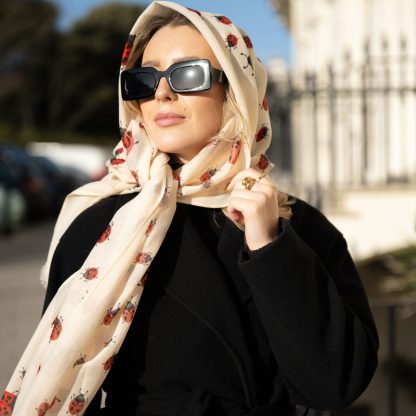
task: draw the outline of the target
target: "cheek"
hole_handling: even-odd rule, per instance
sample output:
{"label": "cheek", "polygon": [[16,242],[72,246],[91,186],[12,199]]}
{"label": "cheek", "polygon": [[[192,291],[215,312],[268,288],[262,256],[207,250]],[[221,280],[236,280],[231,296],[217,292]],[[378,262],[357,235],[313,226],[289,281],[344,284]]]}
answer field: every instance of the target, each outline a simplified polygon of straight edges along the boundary
{"label": "cheek", "polygon": [[147,121],[149,117],[149,113],[150,109],[151,106],[149,102],[145,102],[139,101],[138,104],[139,115],[140,113],[142,117],[144,122],[146,122]]}
{"label": "cheek", "polygon": [[208,133],[212,136],[218,132],[220,128],[222,123],[223,107],[223,102],[213,97],[205,97],[197,102],[188,103],[187,107],[192,110],[190,110],[192,114],[192,120],[194,127],[199,129],[201,132]]}

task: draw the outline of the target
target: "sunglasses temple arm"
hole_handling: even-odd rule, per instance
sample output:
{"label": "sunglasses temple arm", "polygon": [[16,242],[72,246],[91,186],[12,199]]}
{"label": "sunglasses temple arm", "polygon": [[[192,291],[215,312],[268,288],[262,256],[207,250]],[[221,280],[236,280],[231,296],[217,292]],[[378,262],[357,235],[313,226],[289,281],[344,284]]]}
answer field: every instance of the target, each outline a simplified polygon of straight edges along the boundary
{"label": "sunglasses temple arm", "polygon": [[227,79],[224,71],[219,70],[214,68],[212,68],[212,76],[213,80],[216,80],[221,83],[226,81]]}

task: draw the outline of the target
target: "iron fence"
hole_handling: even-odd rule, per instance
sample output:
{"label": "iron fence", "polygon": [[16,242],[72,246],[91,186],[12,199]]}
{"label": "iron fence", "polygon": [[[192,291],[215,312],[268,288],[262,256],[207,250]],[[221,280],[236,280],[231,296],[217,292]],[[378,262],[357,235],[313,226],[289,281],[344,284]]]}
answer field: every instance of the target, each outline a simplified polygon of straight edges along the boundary
{"label": "iron fence", "polygon": [[322,72],[310,71],[288,75],[271,84],[268,92],[274,138],[270,155],[276,162],[280,174],[288,175],[296,186],[302,188],[313,187],[314,191],[323,189],[331,191],[372,186],[383,187],[398,184],[415,186],[416,177],[416,58],[406,52],[406,46],[404,42],[398,55],[389,55],[386,43],[383,47],[383,53],[378,56],[371,55],[367,44],[364,49],[363,60],[358,64],[352,62],[349,53],[342,62],[330,63]]}

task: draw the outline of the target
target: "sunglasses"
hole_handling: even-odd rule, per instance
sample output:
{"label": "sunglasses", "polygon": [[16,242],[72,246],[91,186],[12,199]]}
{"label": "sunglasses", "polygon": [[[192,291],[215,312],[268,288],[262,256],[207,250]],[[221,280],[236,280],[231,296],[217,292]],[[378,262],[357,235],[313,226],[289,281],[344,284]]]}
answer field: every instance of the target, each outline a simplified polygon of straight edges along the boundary
{"label": "sunglasses", "polygon": [[210,61],[205,59],[201,59],[175,63],[164,71],[159,71],[152,67],[139,67],[126,70],[121,73],[121,89],[122,99],[126,101],[142,99],[153,96],[155,94],[161,78],[165,77],[172,91],[179,93],[188,93],[202,91],[210,89],[213,81],[225,82],[226,78],[224,72],[218,69],[212,68]]}

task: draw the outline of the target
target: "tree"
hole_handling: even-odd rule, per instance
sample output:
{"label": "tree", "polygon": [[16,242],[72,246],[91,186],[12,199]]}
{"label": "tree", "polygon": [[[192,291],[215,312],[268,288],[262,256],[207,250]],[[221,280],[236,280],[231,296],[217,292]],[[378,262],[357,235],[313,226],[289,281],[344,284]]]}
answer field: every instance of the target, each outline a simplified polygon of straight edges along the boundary
{"label": "tree", "polygon": [[48,89],[47,87],[51,72],[50,58],[54,56],[59,38],[55,26],[56,19],[58,14],[55,6],[47,1],[39,0],[13,0],[15,1],[0,0],[0,123],[7,124],[12,124],[15,130],[45,126],[47,115]]}
{"label": "tree", "polygon": [[143,7],[113,3],[100,6],[94,9],[84,18],[75,23],[68,32],[63,34],[52,82],[54,94],[53,103],[51,107],[51,126],[55,128],[59,126],[65,130],[75,131],[95,135],[113,136],[118,133],[118,115],[117,94],[118,76],[122,51],[130,29],[139,15],[143,11]]}

